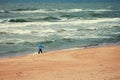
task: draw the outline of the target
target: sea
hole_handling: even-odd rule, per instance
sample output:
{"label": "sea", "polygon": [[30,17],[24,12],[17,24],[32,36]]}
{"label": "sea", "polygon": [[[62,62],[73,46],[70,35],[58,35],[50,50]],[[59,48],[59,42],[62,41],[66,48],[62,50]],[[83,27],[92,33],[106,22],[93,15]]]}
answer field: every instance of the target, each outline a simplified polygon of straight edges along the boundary
{"label": "sea", "polygon": [[89,3],[0,3],[0,58],[17,56],[29,54],[33,53],[37,53],[39,43],[43,43],[44,47],[43,51],[45,52],[57,50],[86,47],[93,46],[105,45],[107,44],[120,43],[120,4],[118,3],[98,2],[91,3],[93,2]]}

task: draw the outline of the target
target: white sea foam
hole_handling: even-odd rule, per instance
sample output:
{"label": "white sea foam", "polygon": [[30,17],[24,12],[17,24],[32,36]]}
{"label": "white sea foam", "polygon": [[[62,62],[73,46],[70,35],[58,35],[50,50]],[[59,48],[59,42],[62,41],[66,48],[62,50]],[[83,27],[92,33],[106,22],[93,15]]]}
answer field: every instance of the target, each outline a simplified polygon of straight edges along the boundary
{"label": "white sea foam", "polygon": [[113,11],[114,10],[106,9],[87,9],[83,11],[90,11],[101,12],[109,11]]}
{"label": "white sea foam", "polygon": [[4,13],[6,11],[4,10],[0,10],[0,13]]}
{"label": "white sea foam", "polygon": [[77,12],[84,11],[82,9],[71,9],[70,12]]}
{"label": "white sea foam", "polygon": [[98,18],[94,20],[81,20],[71,21],[70,24],[72,21],[72,24],[91,24],[103,22],[113,22],[111,21],[119,22],[120,20],[120,18]]}
{"label": "white sea foam", "polygon": [[13,13],[50,13],[63,12],[80,12],[84,10],[80,9],[61,9],[63,10],[59,9],[48,10],[46,9],[39,9],[37,10],[32,10],[20,11],[10,11]]}
{"label": "white sea foam", "polygon": [[80,12],[84,10],[81,9],[66,9],[62,10],[57,10],[57,12]]}
{"label": "white sea foam", "polygon": [[1,20],[0,18],[0,23],[3,22],[2,18]]}
{"label": "white sea foam", "polygon": [[[76,8],[74,9],[54,9],[50,10],[44,9],[32,10],[28,10],[24,11],[26,10],[20,11],[9,11],[12,13],[50,13],[63,12],[70,12],[68,13],[73,12],[78,12],[85,11],[89,11],[102,12],[108,11],[112,11],[114,10],[106,9],[84,9]],[[0,10],[0,12],[6,12],[4,10]]]}
{"label": "white sea foam", "polygon": [[48,33],[52,33],[57,32],[55,30],[51,29],[46,29],[41,32]]}
{"label": "white sea foam", "polygon": [[6,39],[2,39],[1,38],[0,43],[21,43],[25,41],[26,40],[20,39],[8,38]]}
{"label": "white sea foam", "polygon": [[75,40],[84,39],[104,39],[102,38],[107,39],[112,38],[109,36],[101,36],[93,34],[86,34],[83,36],[79,35],[79,36],[68,34],[70,35],[64,35],[63,37],[67,39],[77,39]]}
{"label": "white sea foam", "polygon": [[1,30],[2,28],[13,27],[19,27],[32,26],[45,26],[58,25],[65,25],[69,24],[73,25],[86,24],[92,24],[104,22],[120,22],[120,18],[98,18],[94,20],[82,20],[78,19],[72,20],[68,21],[70,20],[66,21],[58,22],[31,22],[17,23],[8,23],[10,22],[6,23],[1,23],[0,26]]}
{"label": "white sea foam", "polygon": [[23,34],[30,34],[32,32],[29,30],[12,30],[11,34],[12,33],[16,33]]}
{"label": "white sea foam", "polygon": [[0,32],[8,33],[9,35],[9,33],[20,34],[30,34],[31,32],[31,30],[25,30],[13,29],[7,29],[9,30],[2,29]]}
{"label": "white sea foam", "polygon": [[32,10],[20,11],[10,11],[13,13],[48,13],[49,11],[44,10],[46,9],[39,9],[37,10]]}

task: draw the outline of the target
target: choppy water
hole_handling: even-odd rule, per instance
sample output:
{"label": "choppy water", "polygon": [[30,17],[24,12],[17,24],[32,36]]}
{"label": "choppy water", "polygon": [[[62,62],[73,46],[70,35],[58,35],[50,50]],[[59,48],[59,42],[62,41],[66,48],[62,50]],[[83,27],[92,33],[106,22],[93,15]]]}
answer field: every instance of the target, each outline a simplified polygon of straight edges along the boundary
{"label": "choppy water", "polygon": [[120,41],[120,8],[119,3],[86,3],[88,4],[82,3],[49,3],[51,4],[45,3],[20,3],[7,3],[5,4],[0,4],[0,57],[4,57],[11,56],[20,55],[30,53],[37,52],[37,46],[41,41],[44,45],[45,49],[43,50],[48,51],[49,51],[68,48],[80,47],[87,46],[98,45],[106,43],[116,43]]}

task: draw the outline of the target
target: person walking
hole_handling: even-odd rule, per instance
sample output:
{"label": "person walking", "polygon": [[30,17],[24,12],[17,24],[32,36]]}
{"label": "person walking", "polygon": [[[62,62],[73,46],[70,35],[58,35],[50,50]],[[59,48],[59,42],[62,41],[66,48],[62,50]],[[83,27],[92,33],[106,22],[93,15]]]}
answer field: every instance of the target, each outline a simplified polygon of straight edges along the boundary
{"label": "person walking", "polygon": [[38,50],[38,54],[43,53],[42,49],[45,47],[43,46],[41,42],[38,46],[39,52]]}

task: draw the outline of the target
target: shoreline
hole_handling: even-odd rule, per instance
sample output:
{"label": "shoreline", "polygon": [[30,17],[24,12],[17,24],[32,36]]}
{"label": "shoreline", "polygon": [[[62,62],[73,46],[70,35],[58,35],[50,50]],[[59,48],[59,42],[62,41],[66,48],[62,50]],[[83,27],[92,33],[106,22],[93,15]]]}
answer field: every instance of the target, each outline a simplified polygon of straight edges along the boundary
{"label": "shoreline", "polygon": [[[44,51],[43,55],[44,53],[48,53],[51,52],[49,53],[59,51],[70,50],[79,49],[83,49],[96,48],[104,47],[115,46],[120,46],[120,42],[115,42],[117,43],[110,43],[96,44],[84,46],[75,47],[62,49],[56,49],[49,51]],[[16,53],[18,54],[13,56],[11,55],[12,56],[0,57],[0,59],[9,58],[13,57],[11,58],[15,57],[24,56],[32,54],[37,54],[37,52],[33,52],[29,51],[31,52],[21,52],[24,54],[20,54],[20,52]]]}

